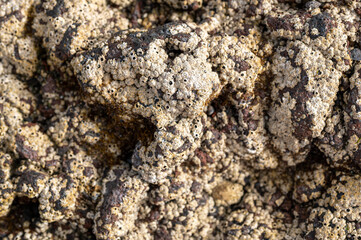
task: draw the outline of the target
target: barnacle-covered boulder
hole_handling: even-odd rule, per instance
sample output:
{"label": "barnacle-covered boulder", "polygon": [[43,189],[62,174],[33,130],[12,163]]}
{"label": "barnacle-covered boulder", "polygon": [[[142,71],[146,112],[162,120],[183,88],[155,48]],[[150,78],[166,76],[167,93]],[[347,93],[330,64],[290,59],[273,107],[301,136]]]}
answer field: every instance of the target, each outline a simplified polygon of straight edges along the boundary
{"label": "barnacle-covered boulder", "polygon": [[29,24],[33,10],[33,0],[7,0],[1,2],[0,17],[0,57],[5,63],[9,63],[13,66],[16,73],[22,75],[29,77],[32,77],[36,69],[38,62],[38,46],[35,39],[30,35],[31,31]]}
{"label": "barnacle-covered boulder", "polygon": [[311,212],[309,217],[306,222],[305,239],[356,239],[360,236],[359,227],[361,219],[359,213],[360,203],[360,199],[359,195],[360,191],[360,178],[358,175],[352,176],[339,173],[336,179],[332,181],[332,185],[317,202],[318,207],[315,207]]}
{"label": "barnacle-covered boulder", "polygon": [[270,119],[268,124],[270,132],[273,136],[273,144],[282,156],[282,158],[289,165],[294,165],[304,160],[308,153],[313,139],[319,137],[326,124],[326,120],[331,114],[340,82],[341,72],[334,68],[332,60],[325,58],[321,52],[313,49],[298,40],[294,42],[289,42],[286,47],[279,48],[274,57],[272,70],[275,78],[272,84],[272,104],[269,111]]}
{"label": "barnacle-covered boulder", "polygon": [[89,101],[105,104],[119,111],[124,119],[129,121],[138,117],[149,118],[156,127],[164,127],[174,120],[182,118],[193,118],[201,113],[206,103],[216,96],[220,89],[220,84],[217,74],[212,71],[212,66],[208,62],[208,48],[206,40],[207,33],[194,26],[183,23],[178,24],[172,23],[147,31],[128,30],[116,33],[108,40],[99,43],[89,51],[78,54],[77,58],[71,62],[77,75],[80,85],[89,96]]}
{"label": "barnacle-covered boulder", "polygon": [[137,211],[140,205],[146,196],[148,185],[133,173],[132,175],[127,165],[116,165],[110,169],[103,181],[102,197],[97,207],[97,213],[94,218],[95,224],[95,228],[94,228],[97,239],[118,239],[125,236],[129,232],[133,230],[135,221],[137,217]]}
{"label": "barnacle-covered boulder", "polygon": [[[71,59],[74,54],[86,48],[99,38],[110,36],[111,32],[123,29],[127,27],[129,21],[122,17],[121,12],[113,8],[108,7],[105,0],[94,0],[88,1],[84,0],[76,1],[63,0],[53,1],[37,1],[34,2],[36,14],[33,23],[34,35],[42,39],[42,44],[45,48],[49,56],[48,65],[59,68],[67,61]],[[64,67],[62,69],[67,70]]]}
{"label": "barnacle-covered boulder", "polygon": [[102,104],[117,111],[121,119],[126,122],[130,122],[140,119],[148,119],[155,127],[154,140],[149,143],[140,142],[132,158],[133,166],[139,170],[144,178],[151,182],[161,181],[171,171],[173,166],[184,160],[191,150],[195,148],[202,133],[202,126],[201,115],[207,103],[218,95],[221,85],[217,74],[212,71],[212,66],[208,60],[207,33],[193,25],[172,23],[147,31],[141,31],[131,30],[118,32],[108,40],[99,43],[92,49],[79,55],[71,62],[82,88],[88,95],[89,102]]}

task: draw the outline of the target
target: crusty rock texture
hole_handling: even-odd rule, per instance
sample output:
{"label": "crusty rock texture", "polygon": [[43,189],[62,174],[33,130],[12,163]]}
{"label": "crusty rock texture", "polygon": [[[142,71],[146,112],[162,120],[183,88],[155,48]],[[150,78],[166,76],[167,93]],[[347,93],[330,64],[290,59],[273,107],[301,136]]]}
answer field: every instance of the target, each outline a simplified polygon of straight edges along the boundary
{"label": "crusty rock texture", "polygon": [[361,2],[354,0],[296,0],[46,0],[0,0],[0,239],[46,239],[153,240],[204,239],[215,240],[245,239],[300,240],[356,240],[361,238],[361,33]]}

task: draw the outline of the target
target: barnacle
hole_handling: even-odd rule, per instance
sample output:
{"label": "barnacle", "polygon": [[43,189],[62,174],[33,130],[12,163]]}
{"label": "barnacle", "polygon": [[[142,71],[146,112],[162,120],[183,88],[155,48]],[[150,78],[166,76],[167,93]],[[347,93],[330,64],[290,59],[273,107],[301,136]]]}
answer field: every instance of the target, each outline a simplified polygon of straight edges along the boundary
{"label": "barnacle", "polygon": [[144,239],[360,239],[360,235],[361,117],[361,44],[360,40],[361,4],[353,0],[338,1],[278,0],[249,1],[228,0],[0,0],[0,239]]}

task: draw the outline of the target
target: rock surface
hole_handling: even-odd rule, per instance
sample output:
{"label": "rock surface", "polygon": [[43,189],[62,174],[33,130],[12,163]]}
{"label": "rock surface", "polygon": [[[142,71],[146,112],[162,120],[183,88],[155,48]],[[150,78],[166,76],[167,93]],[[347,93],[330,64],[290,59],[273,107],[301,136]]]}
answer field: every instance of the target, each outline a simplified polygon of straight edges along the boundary
{"label": "rock surface", "polygon": [[340,239],[355,240],[361,238],[360,197],[361,159],[361,45],[360,39],[361,3],[355,0],[334,1],[280,0],[76,0],[0,0],[0,239],[142,239],[146,240],[197,239],[287,239]]}

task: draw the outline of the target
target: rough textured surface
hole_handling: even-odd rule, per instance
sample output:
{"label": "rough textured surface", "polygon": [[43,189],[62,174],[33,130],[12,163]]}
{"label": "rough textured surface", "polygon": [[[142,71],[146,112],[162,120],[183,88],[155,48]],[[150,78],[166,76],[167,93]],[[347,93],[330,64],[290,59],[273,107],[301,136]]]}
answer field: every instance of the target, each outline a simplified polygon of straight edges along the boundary
{"label": "rough textured surface", "polygon": [[29,0],[10,1],[5,0],[1,1],[0,20],[0,27],[1,31],[0,38],[0,57],[2,61],[10,63],[14,69],[15,72],[21,75],[25,75],[29,77],[33,76],[38,62],[38,53],[37,55],[38,48],[36,41],[30,34],[32,30],[29,25],[33,14],[33,0]]}
{"label": "rough textured surface", "polygon": [[341,73],[332,66],[332,62],[325,59],[320,51],[314,50],[300,41],[290,42],[285,48],[280,48],[278,52],[275,56],[274,64],[272,70],[275,75],[271,96],[273,101],[272,106],[269,111],[270,118],[269,125],[269,130],[274,136],[273,143],[283,156],[283,158],[289,165],[293,165],[301,161],[307,155],[312,139],[320,136],[322,129],[324,129],[326,119],[331,113],[332,107],[336,98],[340,81]]}
{"label": "rough textured surface", "polygon": [[360,1],[228,0],[0,0],[0,239],[108,239],[112,240],[231,239],[317,240],[330,239],[358,240],[361,236],[360,202],[361,152],[361,45],[360,39],[361,7]]}

